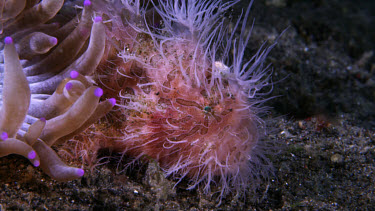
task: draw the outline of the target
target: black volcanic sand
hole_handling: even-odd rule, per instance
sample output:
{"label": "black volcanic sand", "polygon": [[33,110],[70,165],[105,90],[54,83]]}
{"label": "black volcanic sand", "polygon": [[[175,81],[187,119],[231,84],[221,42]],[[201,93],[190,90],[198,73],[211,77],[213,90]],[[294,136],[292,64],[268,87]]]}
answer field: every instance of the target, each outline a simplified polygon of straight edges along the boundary
{"label": "black volcanic sand", "polygon": [[[281,153],[272,157],[275,167],[275,177],[262,185],[258,191],[244,199],[231,195],[225,198],[219,208],[225,210],[253,209],[264,210],[310,210],[375,209],[375,163],[375,73],[374,41],[375,7],[372,0],[355,2],[350,0],[298,0],[257,0],[252,9],[252,17],[256,18],[251,42],[247,54],[252,55],[264,40],[272,41],[282,31],[289,26],[267,60],[273,63],[275,87],[272,95],[281,96],[268,102],[268,106],[274,107],[268,118],[274,133],[266,138],[281,143]],[[132,172],[116,174],[116,160],[87,172],[82,179],[65,183],[53,181],[38,169],[32,167],[26,159],[14,155],[0,158],[0,210],[49,210],[61,209],[78,210],[96,209],[117,210],[206,210],[217,209],[215,200],[203,194],[201,189],[186,192],[184,182],[173,190],[174,181],[164,178],[161,171],[155,163],[137,165]],[[247,6],[245,3],[234,8],[234,14]]]}

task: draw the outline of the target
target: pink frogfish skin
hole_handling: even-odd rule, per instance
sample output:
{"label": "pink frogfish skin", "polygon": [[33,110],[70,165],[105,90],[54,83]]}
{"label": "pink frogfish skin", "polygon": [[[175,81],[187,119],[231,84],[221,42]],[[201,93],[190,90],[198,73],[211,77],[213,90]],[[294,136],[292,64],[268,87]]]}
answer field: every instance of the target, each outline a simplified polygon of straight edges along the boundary
{"label": "pink frogfish skin", "polygon": [[167,1],[153,2],[150,10],[137,10],[137,4],[125,4],[120,11],[124,14],[134,14],[125,16],[126,21],[112,14],[117,14],[119,9],[103,10],[103,16],[112,20],[108,35],[112,40],[107,48],[105,59],[97,76],[108,97],[117,98],[117,109],[111,112],[108,124],[100,126],[105,137],[117,136],[114,138],[107,138],[103,145],[113,150],[134,158],[134,161],[141,159],[149,159],[157,161],[165,175],[180,179],[187,178],[190,182],[190,189],[202,184],[206,192],[210,192],[210,188],[213,183],[221,185],[221,197],[234,189],[241,190],[250,186],[254,187],[273,170],[267,155],[272,151],[270,146],[262,140],[266,131],[264,123],[258,116],[265,110],[259,105],[264,101],[261,90],[265,87],[273,89],[270,80],[271,69],[264,65],[264,60],[273,46],[261,49],[249,60],[244,59],[244,52],[250,35],[251,27],[246,28],[250,5],[237,22],[236,27],[241,23],[242,27],[237,38],[235,32],[229,33],[225,21],[221,18],[226,11],[239,1],[230,2],[189,0],[187,1]]}

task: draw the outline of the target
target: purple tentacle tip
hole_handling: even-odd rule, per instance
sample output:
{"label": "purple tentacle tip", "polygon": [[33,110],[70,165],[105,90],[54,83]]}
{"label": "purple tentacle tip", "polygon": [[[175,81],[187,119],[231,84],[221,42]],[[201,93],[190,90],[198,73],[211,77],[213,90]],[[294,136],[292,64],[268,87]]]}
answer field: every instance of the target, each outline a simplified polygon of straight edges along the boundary
{"label": "purple tentacle tip", "polygon": [[5,44],[12,44],[13,43],[13,39],[12,38],[8,36],[7,38],[6,36],[4,40]]}
{"label": "purple tentacle tip", "polygon": [[42,117],[39,119],[43,122],[46,122],[46,119],[43,117]]}
{"label": "purple tentacle tip", "polygon": [[52,45],[56,45],[58,43],[58,39],[54,37],[53,37],[49,39],[51,40],[50,41]]}
{"label": "purple tentacle tip", "polygon": [[34,160],[36,156],[36,152],[33,150],[28,153],[28,158],[32,160],[33,158]]}
{"label": "purple tentacle tip", "polygon": [[76,171],[77,176],[82,177],[84,174],[84,170],[82,169],[77,169],[77,173]]}
{"label": "purple tentacle tip", "polygon": [[40,161],[39,160],[35,160],[33,164],[36,168],[37,167],[40,165]]}
{"label": "purple tentacle tip", "polygon": [[113,106],[115,106],[116,102],[116,99],[114,98],[110,98],[109,101],[112,105]]}
{"label": "purple tentacle tip", "polygon": [[8,140],[8,134],[6,132],[2,132],[0,136],[0,137],[4,142],[7,138]]}
{"label": "purple tentacle tip", "polygon": [[94,92],[95,96],[100,97],[103,95],[103,90],[100,88],[96,88]]}
{"label": "purple tentacle tip", "polygon": [[90,6],[91,5],[91,1],[89,0],[85,0],[84,2],[84,6]]}
{"label": "purple tentacle tip", "polygon": [[68,90],[72,89],[73,85],[73,84],[69,82],[65,85],[66,90],[70,91]]}
{"label": "purple tentacle tip", "polygon": [[102,22],[102,17],[100,16],[98,16],[94,18],[94,22],[97,23],[98,22]]}
{"label": "purple tentacle tip", "polygon": [[70,72],[70,77],[73,79],[77,78],[79,75],[79,73],[77,71],[73,70]]}

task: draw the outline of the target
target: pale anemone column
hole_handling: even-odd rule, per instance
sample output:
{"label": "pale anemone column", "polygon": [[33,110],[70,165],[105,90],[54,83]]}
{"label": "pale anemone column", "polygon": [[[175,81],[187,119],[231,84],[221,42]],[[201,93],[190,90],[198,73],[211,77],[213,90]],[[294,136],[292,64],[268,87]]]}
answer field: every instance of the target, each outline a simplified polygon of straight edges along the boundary
{"label": "pale anemone column", "polygon": [[83,169],[67,166],[50,146],[57,142],[67,141],[75,135],[81,132],[106,114],[117,102],[113,99],[109,99],[99,102],[104,90],[92,85],[96,83],[89,77],[97,67],[103,55],[105,47],[105,29],[100,16],[95,17],[89,0],[83,2],[82,12],[70,21],[62,25],[54,20],[60,20],[55,16],[64,4],[64,0],[43,0],[37,4],[23,0],[14,0],[5,2],[1,20],[2,33],[0,39],[4,40],[1,50],[3,57],[3,64],[0,64],[0,89],[2,97],[0,103],[1,107],[0,116],[0,158],[9,154],[19,154],[29,159],[36,166],[40,166],[44,172],[54,179],[62,181],[80,178],[84,173]]}

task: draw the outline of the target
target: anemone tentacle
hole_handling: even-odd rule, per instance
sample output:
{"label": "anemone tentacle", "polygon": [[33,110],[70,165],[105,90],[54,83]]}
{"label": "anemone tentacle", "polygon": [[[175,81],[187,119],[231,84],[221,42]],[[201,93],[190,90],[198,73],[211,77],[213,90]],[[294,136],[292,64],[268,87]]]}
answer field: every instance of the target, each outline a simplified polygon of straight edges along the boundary
{"label": "anemone tentacle", "polygon": [[30,89],[25,76],[22,69],[12,38],[6,36],[5,41],[4,58],[4,79],[2,91],[2,97],[3,105],[0,112],[0,128],[2,132],[7,132],[10,137],[15,137],[16,133],[20,128],[25,117],[27,113],[30,102]]}
{"label": "anemone tentacle", "polygon": [[[31,8],[27,9],[23,11],[13,20],[7,21],[4,25],[5,30],[4,31],[4,35],[7,36],[16,32],[35,25],[46,22],[56,15],[63,5],[64,1],[62,0],[44,0],[37,4]],[[6,7],[4,10],[8,10]]]}
{"label": "anemone tentacle", "polygon": [[[60,82],[65,78],[69,77],[71,70],[75,70],[83,75],[91,75],[98,65],[104,53],[105,45],[105,34],[104,27],[101,21],[101,17],[95,17],[99,19],[93,25],[91,32],[92,36],[90,38],[89,45],[86,51],[77,59],[73,62],[66,68],[60,72],[47,79],[33,83],[30,84],[31,93],[52,93]],[[48,76],[51,74],[48,72]]]}
{"label": "anemone tentacle", "polygon": [[47,79],[52,75],[57,73],[61,70],[61,66],[65,66],[72,62],[74,58],[79,52],[82,47],[85,43],[87,39],[90,35],[90,30],[92,26],[92,18],[93,13],[92,9],[90,5],[84,7],[80,21],[78,25],[49,55],[41,61],[37,63],[24,68],[24,71],[27,76],[35,76],[33,77],[28,77],[28,81],[31,83]]}
{"label": "anemone tentacle", "polygon": [[[60,0],[42,0],[39,4],[23,6],[20,10],[14,11],[14,5],[7,3],[13,2],[18,5],[24,5],[26,1],[13,0],[6,3],[4,10],[6,15],[0,20],[3,26],[3,32],[0,36],[5,46],[2,51],[4,61],[0,69],[0,92],[2,96],[0,102],[1,107],[0,116],[0,133],[4,134],[0,138],[0,158],[9,154],[19,154],[29,159],[36,166],[40,166],[43,171],[55,180],[64,181],[78,178],[83,176],[85,170],[66,165],[51,147],[57,141],[65,141],[82,131],[102,117],[116,104],[112,98],[99,103],[103,90],[93,85],[93,81],[88,77],[96,68],[103,55],[105,43],[105,35],[101,16],[92,20],[93,11],[90,0],[85,0],[82,14],[77,25],[75,18],[62,27],[54,23],[44,24],[54,17],[63,5],[64,1]],[[19,53],[21,58],[27,60],[19,61]],[[51,32],[51,28],[59,30]],[[90,37],[90,41],[86,40]]]}
{"label": "anemone tentacle", "polygon": [[20,59],[31,59],[35,56],[40,54],[44,54],[46,53],[58,43],[58,42],[57,38],[41,32],[34,32],[20,40],[16,46],[18,55],[19,54]]}

